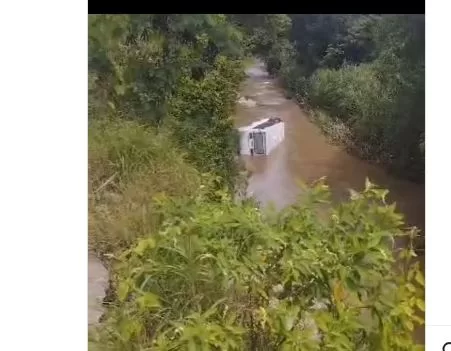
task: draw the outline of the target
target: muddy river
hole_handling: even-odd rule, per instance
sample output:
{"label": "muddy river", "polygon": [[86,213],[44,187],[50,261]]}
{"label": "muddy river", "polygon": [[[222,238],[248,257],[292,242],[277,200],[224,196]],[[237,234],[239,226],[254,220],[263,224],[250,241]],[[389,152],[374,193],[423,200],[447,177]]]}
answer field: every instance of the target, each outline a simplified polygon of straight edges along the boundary
{"label": "muddy river", "polygon": [[[326,175],[334,201],[343,201],[349,198],[349,188],[357,190],[363,189],[366,176],[379,186],[391,190],[387,200],[396,202],[399,212],[403,213],[407,224],[416,226],[423,230],[425,226],[425,187],[421,185],[394,177],[378,166],[359,159],[349,154],[341,148],[330,144],[318,128],[308,120],[305,112],[293,101],[286,99],[284,93],[267,74],[262,63],[258,63],[246,70],[247,76],[240,95],[249,98],[248,102],[237,103],[236,126],[240,127],[266,117],[280,117],[285,123],[285,140],[268,156],[243,156],[247,169],[251,171],[248,188],[248,193],[253,196],[263,205],[272,203],[279,209],[294,202],[302,193],[297,183],[298,179],[308,183]],[[424,341],[424,332],[419,330],[416,336],[420,341]]]}

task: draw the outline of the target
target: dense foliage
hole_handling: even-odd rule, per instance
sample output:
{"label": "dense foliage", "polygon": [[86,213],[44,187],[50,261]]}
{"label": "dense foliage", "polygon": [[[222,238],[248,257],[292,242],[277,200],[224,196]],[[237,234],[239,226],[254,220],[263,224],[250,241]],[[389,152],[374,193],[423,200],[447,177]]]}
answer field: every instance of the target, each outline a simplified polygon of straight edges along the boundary
{"label": "dense foliage", "polygon": [[[230,119],[238,85],[244,76],[241,66],[241,33],[232,26],[224,15],[176,15],[97,15],[89,17],[89,103],[91,119],[102,118],[113,111],[116,116],[127,119],[140,120],[145,123],[160,127],[170,123],[178,147],[188,152],[188,158],[196,163],[200,170],[217,174],[231,185],[236,174],[236,169],[232,155],[236,152],[236,146],[230,141],[234,139],[234,133]],[[212,138],[198,138],[205,135],[206,130]]]}
{"label": "dense foliage", "polygon": [[[281,74],[291,68],[303,75],[297,50],[289,40],[292,23],[287,15],[218,15],[155,14],[151,15],[96,15],[89,18],[89,247],[109,262],[111,286],[108,310],[102,323],[93,331],[90,348],[95,350],[415,350],[412,329],[423,322],[416,312],[424,309],[423,278],[417,264],[411,262],[416,253],[409,247],[394,253],[393,242],[399,237],[412,238],[416,231],[404,231],[401,217],[384,200],[387,192],[367,182],[365,192],[351,192],[350,201],[331,208],[328,214],[318,214],[316,205],[328,202],[328,190],[323,180],[307,191],[306,200],[277,213],[261,212],[252,200],[237,200],[233,195],[238,185],[235,137],[231,117],[243,75],[243,59],[248,52],[265,56],[272,72]],[[391,76],[377,75],[376,64],[387,64],[391,56],[379,55],[376,63],[370,55],[360,53],[369,63],[338,71],[340,79],[347,80],[357,88],[360,83],[383,95]],[[307,87],[324,107],[337,108],[322,80],[338,80],[335,71],[324,70],[299,80],[296,86]],[[375,72],[377,81],[354,81],[352,68],[369,76]],[[344,120],[355,118],[346,105],[336,115]],[[395,254],[399,263],[394,271]],[[393,104],[390,95],[385,103]]]}
{"label": "dense foliage", "polygon": [[[156,198],[162,229],[145,238],[117,258],[116,271],[117,301],[96,341],[98,350],[353,350],[413,350],[412,330],[421,319],[415,315],[416,308],[425,309],[419,286],[424,281],[417,265],[400,267],[399,271],[394,270],[393,238],[406,234],[398,229],[402,222],[392,206],[373,204],[382,202],[386,192],[368,183],[363,194],[353,193],[351,201],[334,208],[328,220],[320,221],[313,204],[326,200],[328,188],[321,181],[312,191],[308,202],[290,207],[277,214],[260,212],[251,202],[236,203],[224,192],[220,202],[209,202],[204,197],[206,192],[201,190],[197,196],[186,199]],[[400,253],[408,263],[415,254],[412,249],[405,249]]]}
{"label": "dense foliage", "polygon": [[[264,46],[258,45],[253,48],[255,54],[261,55],[266,60],[269,73],[279,75],[291,96],[317,110],[311,115],[332,137],[343,142],[363,158],[383,162],[391,169],[415,180],[424,181],[424,163],[425,68],[425,28],[424,15],[232,15],[233,19],[240,22],[249,34],[259,38],[267,38]],[[329,117],[317,120],[318,110]],[[287,36],[287,25],[291,22]]]}

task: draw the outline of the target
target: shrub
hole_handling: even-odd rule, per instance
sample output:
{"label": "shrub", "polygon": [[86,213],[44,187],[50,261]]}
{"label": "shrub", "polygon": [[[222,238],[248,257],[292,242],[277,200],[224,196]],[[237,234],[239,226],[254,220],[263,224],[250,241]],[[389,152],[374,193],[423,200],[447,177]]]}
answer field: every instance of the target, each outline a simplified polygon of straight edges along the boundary
{"label": "shrub", "polygon": [[244,77],[242,62],[228,59],[220,56],[216,59],[214,69],[207,73],[203,81],[197,81],[188,77],[181,80],[176,96],[172,99],[170,110],[172,118],[168,123],[171,131],[180,148],[186,151],[189,158],[201,172],[207,172],[219,176],[230,189],[234,189],[234,183],[238,170],[235,160],[236,150],[236,133],[231,116],[235,107],[236,95],[240,84]]}
{"label": "shrub", "polygon": [[320,106],[325,109],[334,116],[344,120],[367,118],[377,116],[383,113],[384,101],[383,88],[371,66],[372,65],[361,65],[359,66],[349,66],[339,70],[326,69],[317,71],[312,77],[310,87],[309,96],[311,103],[315,106]]}
{"label": "shrub", "polygon": [[392,153],[396,152],[392,140],[392,135],[395,129],[394,125],[400,122],[395,119],[395,106],[396,92],[385,85],[378,79],[378,74],[373,64],[362,64],[358,66],[348,66],[338,70],[325,69],[317,71],[310,79],[308,94],[309,103],[314,107],[322,109],[333,118],[337,118],[352,130],[354,140],[347,146],[355,145],[361,157],[389,161]]}
{"label": "shrub", "polygon": [[387,193],[368,182],[364,193],[352,192],[351,200],[334,208],[328,220],[319,220],[313,204],[325,202],[328,196],[327,186],[321,181],[311,191],[306,203],[293,205],[279,213],[263,213],[249,202],[237,204],[224,192],[217,194],[223,201],[209,202],[201,187],[198,196],[183,200],[158,197],[159,213],[165,221],[158,234],[140,239],[138,243],[119,257],[115,269],[117,299],[105,322],[92,339],[92,348],[99,350],[327,350],[413,350],[412,332],[414,325],[423,321],[414,314],[417,308],[424,310],[424,301],[419,286],[424,282],[417,264],[409,264],[415,252],[408,248],[398,253],[402,263],[398,271],[394,270],[393,239],[408,235],[401,231],[402,219],[384,200]]}
{"label": "shrub", "polygon": [[[384,163],[386,167],[413,180],[424,182],[424,154],[421,147],[425,128],[424,121],[425,106],[424,87],[424,74],[425,70],[424,51],[425,42],[424,15],[298,15],[290,15],[292,24],[289,37],[282,36],[268,46],[265,50],[269,73],[280,75],[290,97],[295,97],[298,102],[307,103],[326,111],[334,124],[337,120],[341,130],[344,122],[355,138],[348,147],[353,148],[360,157]],[[253,25],[255,32],[266,33],[258,22]]]}

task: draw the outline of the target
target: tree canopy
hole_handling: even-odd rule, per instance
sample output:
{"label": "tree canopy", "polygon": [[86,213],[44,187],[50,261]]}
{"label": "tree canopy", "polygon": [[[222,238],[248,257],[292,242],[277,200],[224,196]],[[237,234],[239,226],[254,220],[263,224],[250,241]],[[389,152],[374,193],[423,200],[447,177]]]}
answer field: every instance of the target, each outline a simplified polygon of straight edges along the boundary
{"label": "tree canopy", "polygon": [[[259,38],[258,43],[251,47],[254,54],[259,55],[266,60],[269,72],[280,77],[292,96],[314,109],[326,112],[330,117],[323,126],[327,130],[327,124],[342,123],[349,131],[350,139],[333,136],[344,141],[345,145],[362,158],[379,161],[401,175],[420,182],[424,182],[424,146],[425,82],[424,78],[425,60],[425,15],[316,15],[294,14],[290,15],[231,15],[232,20],[239,21],[252,38]],[[312,113],[313,120],[321,125]]]}

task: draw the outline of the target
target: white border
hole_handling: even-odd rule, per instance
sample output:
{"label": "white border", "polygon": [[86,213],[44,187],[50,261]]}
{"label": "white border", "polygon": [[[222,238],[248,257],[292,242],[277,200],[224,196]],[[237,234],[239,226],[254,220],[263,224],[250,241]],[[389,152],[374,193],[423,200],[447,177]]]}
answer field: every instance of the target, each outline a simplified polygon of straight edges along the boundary
{"label": "white border", "polygon": [[0,176],[1,196],[0,221],[1,225],[0,282],[1,324],[0,350],[53,350],[78,351],[87,349],[87,15],[87,1],[19,1],[3,1],[0,6],[0,30],[1,36],[0,73],[0,136],[1,164]]}
{"label": "white border", "polygon": [[449,275],[451,267],[451,255],[449,251],[451,247],[450,211],[451,207],[447,199],[451,197],[451,191],[448,184],[450,171],[450,142],[451,120],[447,117],[449,108],[450,96],[449,82],[451,82],[450,68],[451,46],[442,44],[449,32],[449,20],[444,7],[450,6],[442,2],[443,9],[432,8],[431,2],[428,3],[426,20],[427,25],[426,34],[426,61],[427,65],[426,74],[426,170],[426,218],[427,222],[426,231],[426,310],[427,326],[451,326],[451,285],[449,281]]}
{"label": "white border", "polygon": [[426,8],[426,261],[426,350],[441,350],[444,342],[451,341],[451,293],[450,273],[451,267],[451,250],[450,208],[451,190],[449,185],[450,165],[451,157],[449,156],[451,135],[451,120],[449,116],[450,91],[449,86],[451,80],[450,67],[451,47],[443,44],[450,35],[449,24],[450,6],[448,2],[426,1]]}

